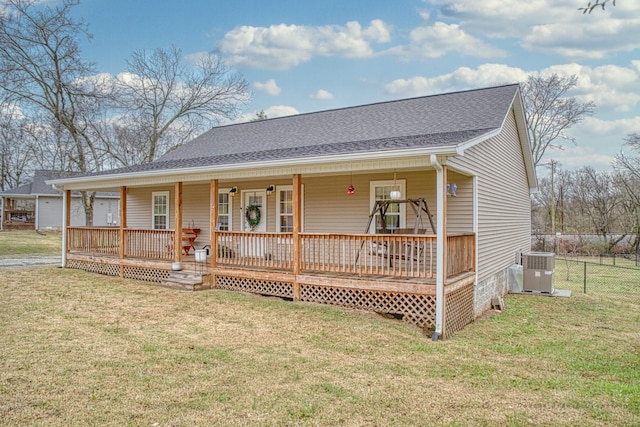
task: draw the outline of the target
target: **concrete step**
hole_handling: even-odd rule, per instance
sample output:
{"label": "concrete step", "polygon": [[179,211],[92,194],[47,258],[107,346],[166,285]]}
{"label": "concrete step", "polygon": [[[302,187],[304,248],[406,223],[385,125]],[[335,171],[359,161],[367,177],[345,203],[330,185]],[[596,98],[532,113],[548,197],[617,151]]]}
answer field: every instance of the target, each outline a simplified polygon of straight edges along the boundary
{"label": "concrete step", "polygon": [[190,272],[178,272],[172,271],[169,277],[161,282],[161,286],[172,289],[192,291],[196,291],[210,288],[209,282],[205,282],[203,275]]}
{"label": "concrete step", "polygon": [[171,271],[169,277],[171,279],[195,280],[200,280],[201,282],[203,274],[194,272],[192,271],[182,270],[180,271]]}

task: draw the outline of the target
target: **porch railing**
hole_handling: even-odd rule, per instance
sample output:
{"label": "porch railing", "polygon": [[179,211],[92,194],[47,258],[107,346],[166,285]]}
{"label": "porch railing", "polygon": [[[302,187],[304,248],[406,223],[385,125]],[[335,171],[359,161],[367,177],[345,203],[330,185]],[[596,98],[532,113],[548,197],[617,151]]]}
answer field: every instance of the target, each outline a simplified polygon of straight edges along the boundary
{"label": "porch railing", "polygon": [[447,268],[446,277],[456,276],[463,273],[475,271],[475,236],[472,232],[467,234],[455,235],[447,235]]}
{"label": "porch railing", "polygon": [[118,255],[119,251],[119,229],[111,227],[67,227],[67,251],[74,251],[114,255]]}
{"label": "porch railing", "polygon": [[175,248],[175,230],[134,229],[125,229],[125,257],[144,258],[166,260],[173,260]]}
{"label": "porch railing", "polygon": [[218,246],[217,263],[221,265],[243,266],[291,270],[293,263],[293,233],[249,233],[226,231],[217,232]]}
{"label": "porch railing", "polygon": [[[437,240],[435,235],[389,234],[370,235],[363,234],[300,233],[301,250],[300,271],[326,273],[345,273],[357,275],[382,275],[394,277],[427,278],[432,279],[436,277],[436,246]],[[216,259],[217,264],[222,266],[293,270],[293,233],[253,233],[220,231],[216,233],[218,241]],[[176,247],[174,230],[124,229],[125,257],[164,260],[174,260]],[[120,236],[118,228],[98,227],[68,227],[67,251],[119,255]],[[471,233],[447,236],[447,265],[446,278],[475,270],[475,235]]]}
{"label": "porch railing", "polygon": [[301,235],[302,241],[302,270],[316,272],[337,272],[361,275],[385,275],[397,277],[411,277],[434,278],[436,273],[436,236],[426,235],[371,235],[315,234],[305,233]]}

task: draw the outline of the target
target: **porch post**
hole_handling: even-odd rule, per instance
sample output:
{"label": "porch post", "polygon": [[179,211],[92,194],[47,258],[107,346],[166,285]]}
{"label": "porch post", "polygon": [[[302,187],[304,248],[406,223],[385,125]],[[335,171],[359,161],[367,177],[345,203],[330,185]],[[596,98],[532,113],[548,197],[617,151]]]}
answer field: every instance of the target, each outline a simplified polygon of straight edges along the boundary
{"label": "porch post", "polygon": [[217,179],[215,179],[210,181],[210,237],[211,259],[211,267],[216,267],[217,265],[218,244],[217,239],[217,230],[218,208],[218,200],[219,184]]}
{"label": "porch post", "polygon": [[[119,255],[120,259],[124,259],[126,256],[126,241],[125,230],[127,226],[127,186],[120,186],[120,198],[119,202],[120,208],[119,243]],[[124,265],[120,264],[120,277],[124,277]]]}
{"label": "porch post", "polygon": [[301,194],[302,187],[301,182],[301,174],[294,174],[293,177],[293,273],[294,277],[293,290],[293,297],[294,301],[299,301],[301,298],[300,285],[297,280],[297,276],[300,272],[301,256],[301,244],[300,235],[302,222],[301,215],[302,215],[301,204],[302,199]]}
{"label": "porch post", "polygon": [[183,182],[175,182],[174,195],[175,225],[174,227],[175,233],[174,240],[175,242],[174,261],[178,262],[182,262],[182,196]]}

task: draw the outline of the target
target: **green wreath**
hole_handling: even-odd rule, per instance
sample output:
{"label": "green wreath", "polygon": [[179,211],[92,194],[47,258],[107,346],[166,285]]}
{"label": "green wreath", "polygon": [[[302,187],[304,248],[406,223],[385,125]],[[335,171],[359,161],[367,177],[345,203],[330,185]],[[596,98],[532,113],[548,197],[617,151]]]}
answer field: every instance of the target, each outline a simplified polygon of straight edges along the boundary
{"label": "green wreath", "polygon": [[261,219],[261,213],[259,205],[251,205],[246,208],[245,213],[245,217],[247,222],[252,230],[260,223]]}

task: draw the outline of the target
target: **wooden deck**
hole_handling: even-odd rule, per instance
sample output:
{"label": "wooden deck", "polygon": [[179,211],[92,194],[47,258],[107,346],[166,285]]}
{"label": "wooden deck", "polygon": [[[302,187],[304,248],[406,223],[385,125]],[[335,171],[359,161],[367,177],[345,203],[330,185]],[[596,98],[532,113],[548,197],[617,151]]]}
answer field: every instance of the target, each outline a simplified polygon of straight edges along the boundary
{"label": "wooden deck", "polygon": [[[293,300],[330,304],[390,314],[426,329],[435,327],[436,289],[435,235],[350,235],[299,233],[300,259],[296,260],[294,254],[294,236],[290,233],[257,233],[219,232],[217,236],[217,253],[212,253],[205,263],[196,263],[194,256],[180,256],[182,268],[205,274],[208,281],[205,287],[276,296]],[[175,257],[174,232],[170,230],[122,230],[110,228],[69,228],[67,238],[67,266],[97,273],[160,283],[169,277]],[[474,234],[447,236],[447,253],[451,262],[447,264],[445,284],[445,321],[448,325],[443,336],[460,329],[473,320],[473,286],[475,279]],[[124,249],[120,244],[122,234],[124,238]]]}

